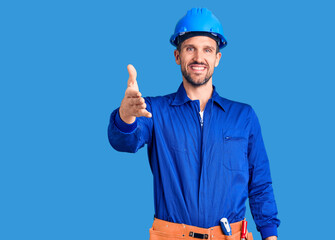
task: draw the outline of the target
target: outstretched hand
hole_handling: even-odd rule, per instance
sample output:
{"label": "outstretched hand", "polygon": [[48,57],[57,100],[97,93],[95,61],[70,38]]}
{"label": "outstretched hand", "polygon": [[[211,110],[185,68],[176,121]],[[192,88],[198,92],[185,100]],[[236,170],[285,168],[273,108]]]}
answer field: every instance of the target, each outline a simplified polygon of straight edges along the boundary
{"label": "outstretched hand", "polygon": [[137,78],[137,74],[136,70],[133,65],[129,64],[127,67],[129,75],[129,77],[126,91],[119,110],[120,118],[125,122],[129,124],[133,123],[136,119],[136,117],[146,117],[151,118],[152,114],[146,110],[146,104],[144,99],[139,91],[139,89],[136,78]]}

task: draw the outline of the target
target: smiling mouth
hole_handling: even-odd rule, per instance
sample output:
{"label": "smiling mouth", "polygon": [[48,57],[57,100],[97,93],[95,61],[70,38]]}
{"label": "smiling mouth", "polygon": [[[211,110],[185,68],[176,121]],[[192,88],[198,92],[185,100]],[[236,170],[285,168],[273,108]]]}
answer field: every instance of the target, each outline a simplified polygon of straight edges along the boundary
{"label": "smiling mouth", "polygon": [[193,72],[200,73],[205,71],[207,67],[203,65],[198,65],[192,64],[190,65],[189,66],[189,67]]}

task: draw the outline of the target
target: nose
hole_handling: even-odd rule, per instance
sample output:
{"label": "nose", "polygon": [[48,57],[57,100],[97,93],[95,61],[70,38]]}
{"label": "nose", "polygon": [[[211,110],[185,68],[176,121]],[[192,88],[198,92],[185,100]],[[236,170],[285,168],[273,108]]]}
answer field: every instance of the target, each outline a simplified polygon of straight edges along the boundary
{"label": "nose", "polygon": [[195,51],[194,54],[194,58],[193,56],[194,61],[198,62],[199,63],[203,63],[203,53],[200,51]]}

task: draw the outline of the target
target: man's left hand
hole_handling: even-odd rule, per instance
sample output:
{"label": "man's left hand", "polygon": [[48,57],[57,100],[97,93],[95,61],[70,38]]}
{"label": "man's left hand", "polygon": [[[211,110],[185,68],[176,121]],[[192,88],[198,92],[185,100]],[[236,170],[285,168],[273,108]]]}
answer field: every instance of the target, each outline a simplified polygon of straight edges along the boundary
{"label": "man's left hand", "polygon": [[268,237],[264,240],[277,240],[277,236],[269,236],[271,237]]}

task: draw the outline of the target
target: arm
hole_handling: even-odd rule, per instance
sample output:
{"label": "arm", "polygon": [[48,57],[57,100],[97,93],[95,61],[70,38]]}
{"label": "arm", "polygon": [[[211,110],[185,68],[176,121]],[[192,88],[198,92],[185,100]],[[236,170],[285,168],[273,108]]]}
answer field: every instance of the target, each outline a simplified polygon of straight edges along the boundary
{"label": "arm", "polygon": [[250,114],[250,131],[248,147],[249,173],[249,201],[251,212],[258,230],[261,234],[263,239],[270,240],[277,239],[277,227],[279,226],[280,222],[276,215],[278,214],[272,186],[272,178],[271,180],[269,161],[266,152],[262,137],[261,130],[258,119],[252,108]]}
{"label": "arm", "polygon": [[[131,124],[127,124],[120,118],[119,113],[119,108],[112,112],[108,128],[108,138],[111,145],[114,149],[118,151],[135,153],[140,148],[144,146],[144,144],[149,144],[151,143],[153,123],[151,118],[141,117],[136,118],[135,122]],[[146,99],[147,107],[146,109],[151,112],[151,107],[150,100]]]}
{"label": "arm", "polygon": [[149,99],[145,100],[139,91],[136,79],[136,70],[132,65],[128,65],[129,79],[126,91],[120,107],[112,112],[108,129],[108,138],[111,145],[118,151],[131,152],[135,152],[145,144],[151,142],[152,125],[153,127],[151,116],[151,105]]}

